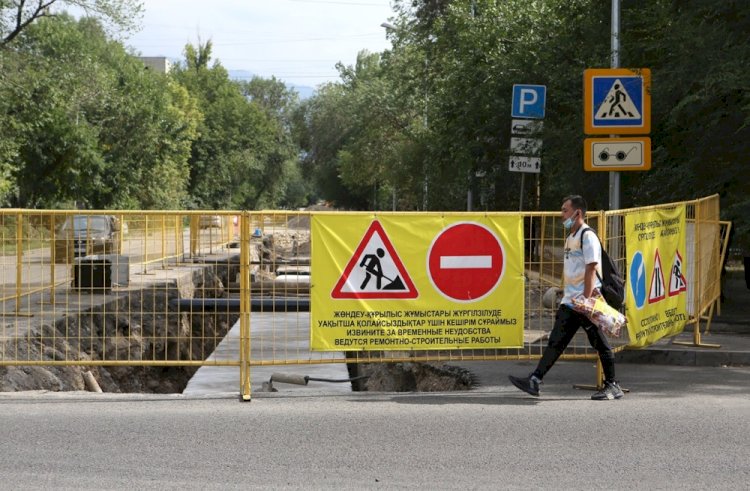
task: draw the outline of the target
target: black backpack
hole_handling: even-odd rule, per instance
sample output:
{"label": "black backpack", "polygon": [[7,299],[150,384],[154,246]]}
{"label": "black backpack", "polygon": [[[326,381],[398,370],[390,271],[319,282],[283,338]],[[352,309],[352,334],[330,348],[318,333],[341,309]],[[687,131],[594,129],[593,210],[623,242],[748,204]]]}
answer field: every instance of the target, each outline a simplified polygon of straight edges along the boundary
{"label": "black backpack", "polygon": [[[602,261],[602,276],[597,272],[597,276],[601,284],[601,292],[603,297],[610,306],[618,310],[623,306],[625,292],[624,288],[625,282],[613,260],[602,247],[601,253]],[[584,234],[590,230],[596,235],[595,231],[587,227],[581,232],[581,249],[583,246],[582,242]]]}

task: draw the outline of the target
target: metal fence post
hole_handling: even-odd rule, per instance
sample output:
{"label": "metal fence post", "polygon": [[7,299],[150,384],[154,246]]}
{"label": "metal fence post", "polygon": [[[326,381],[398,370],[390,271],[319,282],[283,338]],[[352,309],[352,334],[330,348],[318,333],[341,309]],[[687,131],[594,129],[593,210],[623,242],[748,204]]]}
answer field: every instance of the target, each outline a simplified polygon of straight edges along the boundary
{"label": "metal fence post", "polygon": [[249,213],[243,210],[240,220],[240,301],[241,306],[240,317],[240,399],[243,401],[251,401],[250,355],[250,306],[251,302],[250,293],[250,252]]}
{"label": "metal fence post", "polygon": [[15,311],[18,315],[20,308],[20,304],[22,280],[22,276],[23,244],[23,239],[22,214],[19,212],[16,217],[16,306]]}
{"label": "metal fence post", "polygon": [[51,259],[50,263],[50,278],[51,282],[50,293],[50,302],[53,306],[55,304],[56,274],[55,276],[56,262],[56,249],[55,245],[56,237],[56,227],[57,215],[50,215],[50,228],[51,242],[50,255]]}

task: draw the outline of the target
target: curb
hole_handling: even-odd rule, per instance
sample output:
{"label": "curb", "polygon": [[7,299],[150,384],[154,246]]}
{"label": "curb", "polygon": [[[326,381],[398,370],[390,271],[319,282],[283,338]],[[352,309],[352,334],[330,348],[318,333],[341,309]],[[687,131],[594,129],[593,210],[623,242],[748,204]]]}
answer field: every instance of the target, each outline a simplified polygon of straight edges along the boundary
{"label": "curb", "polygon": [[750,352],[744,351],[731,351],[712,348],[668,349],[649,348],[638,350],[626,350],[616,353],[616,363],[655,364],[667,365],[719,367],[724,366],[750,366]]}

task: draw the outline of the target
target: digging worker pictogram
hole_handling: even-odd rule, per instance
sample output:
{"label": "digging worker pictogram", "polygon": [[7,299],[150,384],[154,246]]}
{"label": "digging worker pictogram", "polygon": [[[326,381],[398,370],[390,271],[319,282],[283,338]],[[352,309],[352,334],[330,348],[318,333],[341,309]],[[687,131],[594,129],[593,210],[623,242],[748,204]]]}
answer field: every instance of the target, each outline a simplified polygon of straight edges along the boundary
{"label": "digging worker pictogram", "polygon": [[382,279],[385,277],[382,270],[380,259],[384,257],[385,251],[381,248],[377,248],[376,253],[378,255],[370,254],[365,255],[359,265],[359,267],[364,267],[366,273],[365,278],[359,288],[363,291],[373,275],[376,277],[376,287],[379,291],[382,287]]}

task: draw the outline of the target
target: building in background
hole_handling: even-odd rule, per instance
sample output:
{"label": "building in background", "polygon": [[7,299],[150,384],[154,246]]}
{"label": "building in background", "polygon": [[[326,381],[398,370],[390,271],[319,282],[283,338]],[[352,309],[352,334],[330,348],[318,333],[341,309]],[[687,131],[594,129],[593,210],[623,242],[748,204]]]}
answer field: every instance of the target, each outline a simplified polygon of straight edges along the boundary
{"label": "building in background", "polygon": [[165,57],[138,57],[143,62],[147,69],[150,69],[160,73],[166,74],[170,71],[172,63]]}

